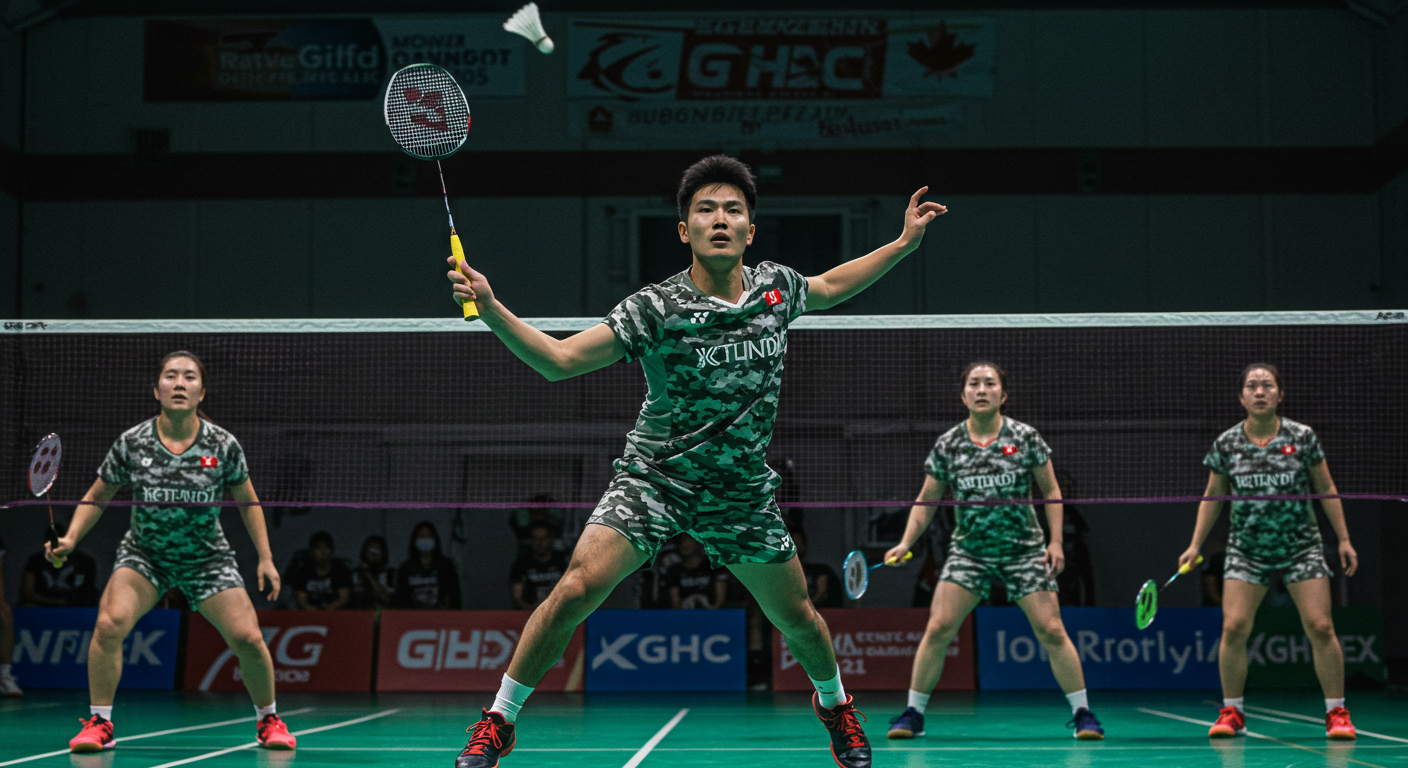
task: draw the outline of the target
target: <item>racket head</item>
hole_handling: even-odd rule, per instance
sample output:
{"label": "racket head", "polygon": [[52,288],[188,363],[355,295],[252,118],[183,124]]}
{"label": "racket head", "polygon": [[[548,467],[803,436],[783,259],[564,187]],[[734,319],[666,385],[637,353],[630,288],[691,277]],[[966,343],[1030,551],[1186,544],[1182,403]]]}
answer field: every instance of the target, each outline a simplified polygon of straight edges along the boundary
{"label": "racket head", "polygon": [[384,96],[384,118],[394,140],[406,154],[420,159],[435,160],[448,157],[458,151],[466,141],[470,122],[470,112],[463,91],[450,73],[434,64],[419,63],[406,66],[392,75]]}
{"label": "racket head", "polygon": [[1157,610],[1157,583],[1153,580],[1147,580],[1140,589],[1136,599],[1136,609],[1135,616],[1137,628],[1142,630],[1148,627],[1154,620]]}
{"label": "racket head", "polygon": [[30,463],[28,474],[28,487],[35,496],[42,496],[49,491],[56,478],[61,461],[62,445],[59,436],[54,432],[43,437],[36,447]]}
{"label": "racket head", "polygon": [[846,593],[851,600],[858,600],[864,595],[868,587],[869,575],[869,567],[864,553],[859,550],[855,550],[848,554],[844,562],[842,576]]}

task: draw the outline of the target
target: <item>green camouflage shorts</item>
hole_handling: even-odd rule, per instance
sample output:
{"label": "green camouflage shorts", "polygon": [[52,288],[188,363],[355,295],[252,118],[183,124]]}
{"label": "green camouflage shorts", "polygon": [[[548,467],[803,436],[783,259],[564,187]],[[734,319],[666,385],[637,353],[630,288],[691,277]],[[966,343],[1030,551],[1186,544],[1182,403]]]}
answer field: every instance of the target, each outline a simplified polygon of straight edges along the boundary
{"label": "green camouflage shorts", "polygon": [[245,589],[245,583],[238,569],[233,551],[227,549],[206,560],[195,562],[167,563],[158,561],[130,542],[128,536],[121,541],[117,549],[114,571],[124,567],[135,571],[151,583],[159,596],[174,586],[184,594],[193,608],[198,608],[200,603],[220,592],[230,589]]}
{"label": "green camouflage shorts", "polygon": [[1041,591],[1058,591],[1057,584],[1046,572],[1045,549],[1036,547],[1028,553],[1013,557],[995,558],[978,557],[967,553],[956,547],[951,547],[940,575],[940,580],[954,583],[982,598],[988,597],[991,583],[995,578],[1002,581],[1010,601],[1015,602],[1026,595]]}
{"label": "green camouflage shorts", "polygon": [[1232,579],[1263,586],[1270,586],[1272,574],[1280,570],[1284,584],[1292,584],[1318,578],[1329,578],[1332,573],[1321,548],[1317,546],[1302,550],[1285,558],[1272,561],[1256,559],[1237,549],[1231,548],[1227,550],[1223,573],[1223,579]]}
{"label": "green camouflage shorts", "polygon": [[783,563],[795,557],[796,549],[773,496],[741,498],[724,497],[702,488],[686,493],[621,471],[613,478],[588,522],[607,526],[619,532],[646,556],[646,566],[650,566],[664,542],[682,532],[689,533],[703,545],[713,567],[743,563]]}

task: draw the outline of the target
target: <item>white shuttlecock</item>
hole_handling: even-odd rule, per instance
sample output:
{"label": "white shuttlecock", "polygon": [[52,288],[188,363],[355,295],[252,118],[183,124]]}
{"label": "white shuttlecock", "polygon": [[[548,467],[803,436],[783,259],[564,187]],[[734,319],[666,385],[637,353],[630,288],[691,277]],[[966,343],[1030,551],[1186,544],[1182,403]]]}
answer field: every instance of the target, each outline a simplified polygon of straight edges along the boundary
{"label": "white shuttlecock", "polygon": [[512,15],[503,25],[503,29],[521,36],[529,40],[541,53],[550,54],[554,49],[554,43],[544,30],[536,3],[530,2]]}

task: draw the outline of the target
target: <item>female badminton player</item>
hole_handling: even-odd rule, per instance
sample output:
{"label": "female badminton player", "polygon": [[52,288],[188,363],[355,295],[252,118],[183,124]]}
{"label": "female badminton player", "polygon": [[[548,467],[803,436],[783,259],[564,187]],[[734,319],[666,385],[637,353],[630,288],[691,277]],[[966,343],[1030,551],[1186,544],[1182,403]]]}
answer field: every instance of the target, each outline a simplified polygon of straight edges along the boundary
{"label": "female badminton player", "polygon": [[[1057,502],[1043,505],[1052,537],[1048,545],[1031,504],[957,506],[955,510],[956,526],[934,595],[926,631],[914,659],[907,708],[891,722],[888,739],[912,738],[924,734],[924,709],[942,673],[947,647],[970,612],[987,595],[993,579],[1001,580],[1010,598],[1024,611],[1036,636],[1046,650],[1054,674],[1072,709],[1076,739],[1103,740],[1104,730],[1088,706],[1082,666],[1061,620],[1054,577],[1064,569],[1062,495],[1049,457],[1050,449],[1036,430],[1001,413],[1008,396],[1006,372],[992,363],[980,362],[967,366],[960,379],[961,399],[969,412],[968,418],[939,436],[925,463],[926,476],[918,498],[922,501],[938,501],[949,487],[958,501],[1031,498],[1031,483],[1034,479],[1044,498]],[[884,562],[901,562],[932,520],[937,506],[913,505],[902,541],[885,554]]]}
{"label": "female badminton player", "polygon": [[198,407],[205,395],[206,371],[196,355],[180,350],[162,359],[153,391],[161,413],[124,432],[112,446],[82,504],[77,507],[67,533],[45,554],[52,562],[64,558],[97,522],[107,504],[122,486],[131,486],[136,501],[185,502],[186,506],[133,506],[130,529],[119,544],[113,572],[101,598],[98,617],[88,652],[90,716],[70,743],[71,752],[96,752],[114,745],[113,704],[122,670],[122,644],[137,622],[169,588],[176,587],[217,628],[239,660],[242,676],[258,713],[257,741],[269,749],[293,749],[296,742],[276,713],[273,665],[231,548],[219,524],[219,508],[201,504],[222,499],[227,489],[234,500],[247,503],[240,511],[260,558],[256,573],[261,592],[267,581],[270,600],[277,598],[281,581],[272,559],[262,510],[247,473],[244,452],[232,434],[206,419]]}
{"label": "female badminton player", "polygon": [[[1255,615],[1275,573],[1279,572],[1295,605],[1312,648],[1314,667],[1324,693],[1326,738],[1355,739],[1357,734],[1344,703],[1344,660],[1331,617],[1330,571],[1312,506],[1308,499],[1252,499],[1232,501],[1229,537],[1223,573],[1223,629],[1218,657],[1224,698],[1219,717],[1208,733],[1215,738],[1246,734],[1243,706],[1247,663],[1247,645]],[[1284,396],[1279,371],[1272,365],[1256,362],[1242,371],[1240,401],[1248,418],[1218,436],[1203,462],[1211,470],[1205,496],[1286,496],[1337,493],[1318,439],[1312,428],[1277,414]],[[1346,576],[1352,576],[1358,567],[1340,499],[1321,499],[1321,505],[1338,539],[1338,557]],[[1222,501],[1201,501],[1190,546],[1179,558],[1180,565],[1194,561],[1220,512]]]}
{"label": "female badminton player", "polygon": [[486,325],[521,359],[552,381],[587,373],[623,358],[641,360],[650,391],[613,478],[579,539],[565,574],[529,619],[491,710],[485,710],[457,761],[458,768],[492,768],[515,746],[514,720],[532,688],[563,653],[575,629],[625,577],[653,559],[667,540],[684,531],[701,542],[713,566],[726,566],[754,596],[816,686],[812,709],[829,733],[833,758],[843,768],[870,768],[871,750],[852,699],[844,691],[826,625],[807,598],[805,578],[773,494],[781,479],[763,462],[775,422],[788,326],[805,311],[833,306],[865,289],[919,245],[928,224],[946,208],[920,199],[927,187],[910,197],[899,239],[813,278],[771,261],[745,268],[741,260],[755,233],[756,185],[750,168],[723,155],[703,159],[685,171],[677,193],[678,235],[694,254],[691,264],[676,275],[624,299],[602,323],[565,339],[556,339],[520,321],[500,303],[483,275],[452,259],[453,297],[475,302]]}

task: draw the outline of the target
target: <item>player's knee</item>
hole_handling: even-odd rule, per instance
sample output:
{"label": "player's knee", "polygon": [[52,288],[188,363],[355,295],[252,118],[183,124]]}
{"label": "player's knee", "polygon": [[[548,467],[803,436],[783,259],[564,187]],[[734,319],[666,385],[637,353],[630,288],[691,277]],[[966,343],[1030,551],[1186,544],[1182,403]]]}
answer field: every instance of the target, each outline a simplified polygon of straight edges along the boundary
{"label": "player's knee", "polygon": [[774,625],[786,637],[796,637],[811,632],[819,632],[822,625],[819,616],[815,611],[809,601],[804,598],[788,605],[782,610],[776,611],[774,616],[770,617]]}
{"label": "player's knee", "polygon": [[931,616],[926,626],[926,633],[932,641],[939,641],[946,642],[951,641],[958,631],[962,621],[954,621],[946,617]]}
{"label": "player's knee", "polygon": [[1224,615],[1223,626],[1223,640],[1245,642],[1250,636],[1253,624],[1252,617],[1230,615]]}
{"label": "player's knee", "polygon": [[1326,643],[1336,638],[1332,618],[1327,615],[1323,616],[1304,617],[1302,622],[1305,633],[1314,643]]}
{"label": "player's knee", "polygon": [[1063,645],[1067,642],[1067,635],[1062,622],[1058,619],[1039,622],[1033,625],[1034,634],[1040,643],[1048,647]]}
{"label": "player's knee", "polygon": [[230,633],[227,637],[227,644],[236,655],[242,658],[263,654],[264,641],[261,633],[256,628],[252,630],[242,630]]}
{"label": "player's knee", "polygon": [[91,643],[102,650],[110,650],[115,647],[120,649],[130,630],[132,624],[107,612],[100,612],[96,622]]}
{"label": "player's knee", "polygon": [[[550,605],[555,612],[573,616],[580,614],[584,615],[594,609],[606,596],[601,589],[593,585],[592,581],[581,568],[572,568],[567,571],[554,587],[546,605]],[[609,594],[609,589],[604,591]]]}

